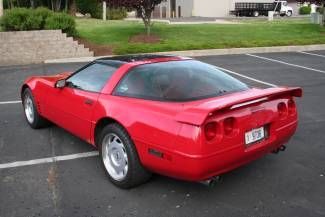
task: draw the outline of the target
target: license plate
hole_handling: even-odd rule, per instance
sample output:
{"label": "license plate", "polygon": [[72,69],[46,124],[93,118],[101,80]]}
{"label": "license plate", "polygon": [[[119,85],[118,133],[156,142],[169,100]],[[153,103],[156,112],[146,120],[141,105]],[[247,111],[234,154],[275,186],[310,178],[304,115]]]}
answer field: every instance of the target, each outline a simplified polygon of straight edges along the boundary
{"label": "license plate", "polygon": [[265,137],[265,131],[264,127],[259,127],[261,128],[254,129],[250,131],[245,133],[245,139],[246,145],[248,145],[264,139]]}

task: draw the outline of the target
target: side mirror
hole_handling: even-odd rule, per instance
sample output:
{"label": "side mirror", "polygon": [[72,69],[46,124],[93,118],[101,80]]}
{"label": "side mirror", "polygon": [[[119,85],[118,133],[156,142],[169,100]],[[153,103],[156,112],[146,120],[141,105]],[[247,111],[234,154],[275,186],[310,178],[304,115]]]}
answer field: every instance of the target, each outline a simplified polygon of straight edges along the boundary
{"label": "side mirror", "polygon": [[65,87],[66,85],[66,80],[62,79],[64,80],[58,80],[55,84],[55,88],[59,88],[60,89]]}

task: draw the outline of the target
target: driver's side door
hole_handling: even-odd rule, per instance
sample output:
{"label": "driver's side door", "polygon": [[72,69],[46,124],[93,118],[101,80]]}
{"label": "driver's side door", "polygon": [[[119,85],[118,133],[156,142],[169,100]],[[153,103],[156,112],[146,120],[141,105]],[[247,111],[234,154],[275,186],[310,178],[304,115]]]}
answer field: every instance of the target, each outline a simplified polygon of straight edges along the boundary
{"label": "driver's side door", "polygon": [[94,63],[82,69],[74,74],[66,80],[66,85],[61,88],[52,88],[53,93],[49,93],[46,105],[49,113],[48,115],[50,119],[58,125],[69,131],[75,135],[85,140],[90,142],[90,134],[93,110],[96,106],[97,100],[102,89],[116,69],[112,67],[104,64]]}

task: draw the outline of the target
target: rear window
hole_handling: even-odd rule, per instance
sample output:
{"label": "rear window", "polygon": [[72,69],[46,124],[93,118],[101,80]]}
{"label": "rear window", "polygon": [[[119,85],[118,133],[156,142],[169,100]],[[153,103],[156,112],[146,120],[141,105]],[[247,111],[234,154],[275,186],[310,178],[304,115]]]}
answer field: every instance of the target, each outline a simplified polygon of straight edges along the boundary
{"label": "rear window", "polygon": [[187,60],[185,61],[178,61],[158,63],[148,64],[138,66],[133,69],[126,75],[123,78],[115,90],[114,95],[131,97],[145,99],[164,101],[189,101],[213,97],[239,91],[247,90],[248,88],[245,84],[223,72],[217,69],[214,66],[193,60]]}

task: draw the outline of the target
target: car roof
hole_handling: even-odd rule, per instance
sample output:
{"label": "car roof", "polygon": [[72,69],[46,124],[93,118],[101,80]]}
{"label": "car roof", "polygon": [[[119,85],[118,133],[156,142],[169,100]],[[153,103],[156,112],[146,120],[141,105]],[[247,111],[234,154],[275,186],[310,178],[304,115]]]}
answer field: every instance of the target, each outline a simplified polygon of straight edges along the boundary
{"label": "car roof", "polygon": [[178,60],[189,59],[187,58],[181,57],[173,55],[168,55],[148,54],[138,54],[136,55],[126,55],[120,56],[108,57],[102,58],[95,60],[95,62],[112,65],[113,66],[119,67],[125,64],[130,63],[134,63],[147,61],[151,62],[151,61],[155,62],[166,61]]}

